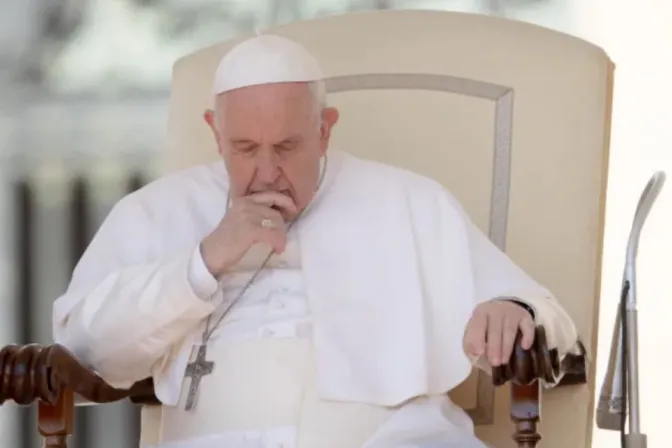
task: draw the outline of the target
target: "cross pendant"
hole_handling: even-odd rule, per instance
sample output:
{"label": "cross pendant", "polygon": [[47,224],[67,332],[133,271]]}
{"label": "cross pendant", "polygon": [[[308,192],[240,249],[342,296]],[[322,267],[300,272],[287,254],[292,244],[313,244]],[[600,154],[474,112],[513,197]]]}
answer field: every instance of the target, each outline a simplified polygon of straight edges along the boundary
{"label": "cross pendant", "polygon": [[200,382],[203,377],[212,373],[214,368],[214,362],[206,360],[206,353],[207,349],[206,345],[200,345],[198,348],[197,356],[195,360],[187,365],[185,376],[191,378],[185,410],[189,411],[193,409]]}

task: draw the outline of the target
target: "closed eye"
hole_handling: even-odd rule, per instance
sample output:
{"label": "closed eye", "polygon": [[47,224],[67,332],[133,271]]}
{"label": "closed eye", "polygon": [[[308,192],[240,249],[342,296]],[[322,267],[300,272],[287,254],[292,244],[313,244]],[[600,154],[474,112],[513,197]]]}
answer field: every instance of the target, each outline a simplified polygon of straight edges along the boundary
{"label": "closed eye", "polygon": [[286,151],[290,151],[296,149],[300,146],[301,140],[301,139],[297,137],[293,137],[293,138],[286,139],[279,143],[274,145],[274,146],[277,150]]}
{"label": "closed eye", "polygon": [[240,153],[249,153],[257,149],[259,145],[255,142],[250,140],[244,139],[234,139],[230,142],[234,150]]}

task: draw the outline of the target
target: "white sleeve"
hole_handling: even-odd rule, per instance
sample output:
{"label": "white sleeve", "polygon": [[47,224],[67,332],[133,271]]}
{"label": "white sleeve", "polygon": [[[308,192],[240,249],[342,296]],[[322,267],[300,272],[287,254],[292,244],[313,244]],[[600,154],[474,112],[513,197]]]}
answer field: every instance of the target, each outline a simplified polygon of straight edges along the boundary
{"label": "white sleeve", "polygon": [[200,244],[193,250],[190,262],[188,274],[188,279],[194,293],[200,298],[207,301],[212,300],[218,289],[218,282],[208,270],[203,259]]}
{"label": "white sleeve", "polygon": [[127,387],[137,381],[151,376],[154,365],[165,363],[173,346],[183,341],[218,305],[218,300],[202,300],[213,296],[206,281],[189,279],[191,271],[198,272],[200,251],[190,248],[156,259],[153,253],[155,242],[153,226],[146,212],[135,202],[123,200],[116,205],[95,236],[78,264],[66,293],[55,301],[53,311],[53,329],[55,341],[70,349],[82,362],[98,372],[107,382],[116,387]]}

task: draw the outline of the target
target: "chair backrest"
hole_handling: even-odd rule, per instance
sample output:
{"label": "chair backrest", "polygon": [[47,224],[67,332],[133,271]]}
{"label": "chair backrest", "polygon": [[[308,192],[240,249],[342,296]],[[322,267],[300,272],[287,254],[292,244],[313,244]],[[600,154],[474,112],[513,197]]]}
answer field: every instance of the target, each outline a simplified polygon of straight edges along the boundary
{"label": "chair backrest", "polygon": [[[328,78],[329,103],[340,108],[341,116],[332,144],[358,155],[402,166],[440,181],[457,196],[478,225],[523,268],[553,291],[575,320],[590,357],[595,360],[602,236],[606,185],[613,65],[602,50],[580,39],[528,24],[471,14],[421,11],[395,11],[344,15],[283,25],[267,31],[302,42],[320,61]],[[215,144],[201,116],[205,109],[211,107],[210,82],[219,60],[238,39],[206,48],[183,58],[175,63],[170,108],[166,160],[168,170],[214,160],[217,156]],[[588,384],[544,393],[541,429],[545,447],[583,447],[590,446],[595,372],[591,365]],[[488,377],[476,374],[451,394],[476,419],[478,436],[499,447],[513,446],[506,388],[494,392]],[[143,424],[148,435],[160,413],[147,408]]]}

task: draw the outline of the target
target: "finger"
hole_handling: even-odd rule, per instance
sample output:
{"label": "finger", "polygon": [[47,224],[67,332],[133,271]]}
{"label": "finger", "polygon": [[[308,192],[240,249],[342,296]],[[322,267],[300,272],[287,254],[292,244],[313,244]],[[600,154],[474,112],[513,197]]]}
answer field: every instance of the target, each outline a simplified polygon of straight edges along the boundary
{"label": "finger", "polygon": [[501,317],[497,317],[489,316],[487,332],[487,349],[488,359],[492,367],[493,366],[497,366],[501,364],[502,350],[502,341],[503,323]]}
{"label": "finger", "polygon": [[507,318],[504,323],[501,348],[501,354],[500,363],[507,363],[511,357],[513,350],[519,327],[518,321],[515,319]]}
{"label": "finger", "polygon": [[[249,222],[255,225],[259,225],[272,228],[284,228],[285,220],[281,212],[264,205],[258,205],[251,205],[247,212],[247,217]],[[273,225],[265,225],[265,220],[270,220]]]}
{"label": "finger", "polygon": [[480,356],[485,353],[486,345],[486,331],[488,322],[486,313],[474,313],[467,326],[465,333],[464,341],[465,351],[469,354],[476,356]]}
{"label": "finger", "polygon": [[523,349],[527,350],[531,348],[534,342],[535,334],[535,325],[533,319],[528,316],[520,322],[520,328],[522,335],[521,341],[521,345]]}
{"label": "finger", "polygon": [[265,205],[268,207],[277,207],[288,212],[293,213],[297,213],[297,208],[292,198],[285,194],[273,191],[269,191],[267,192],[257,193],[247,196],[254,204]]}
{"label": "finger", "polygon": [[282,254],[286,249],[287,239],[286,235],[284,231],[279,229],[263,228],[258,229],[258,235],[255,242],[264,242],[270,245],[273,249],[274,253],[278,254]]}
{"label": "finger", "polygon": [[253,243],[264,243],[270,245],[275,253],[283,253],[287,245],[286,226],[281,213],[266,206],[255,206],[255,208],[248,208],[241,217],[243,220],[243,231],[249,235]]}

